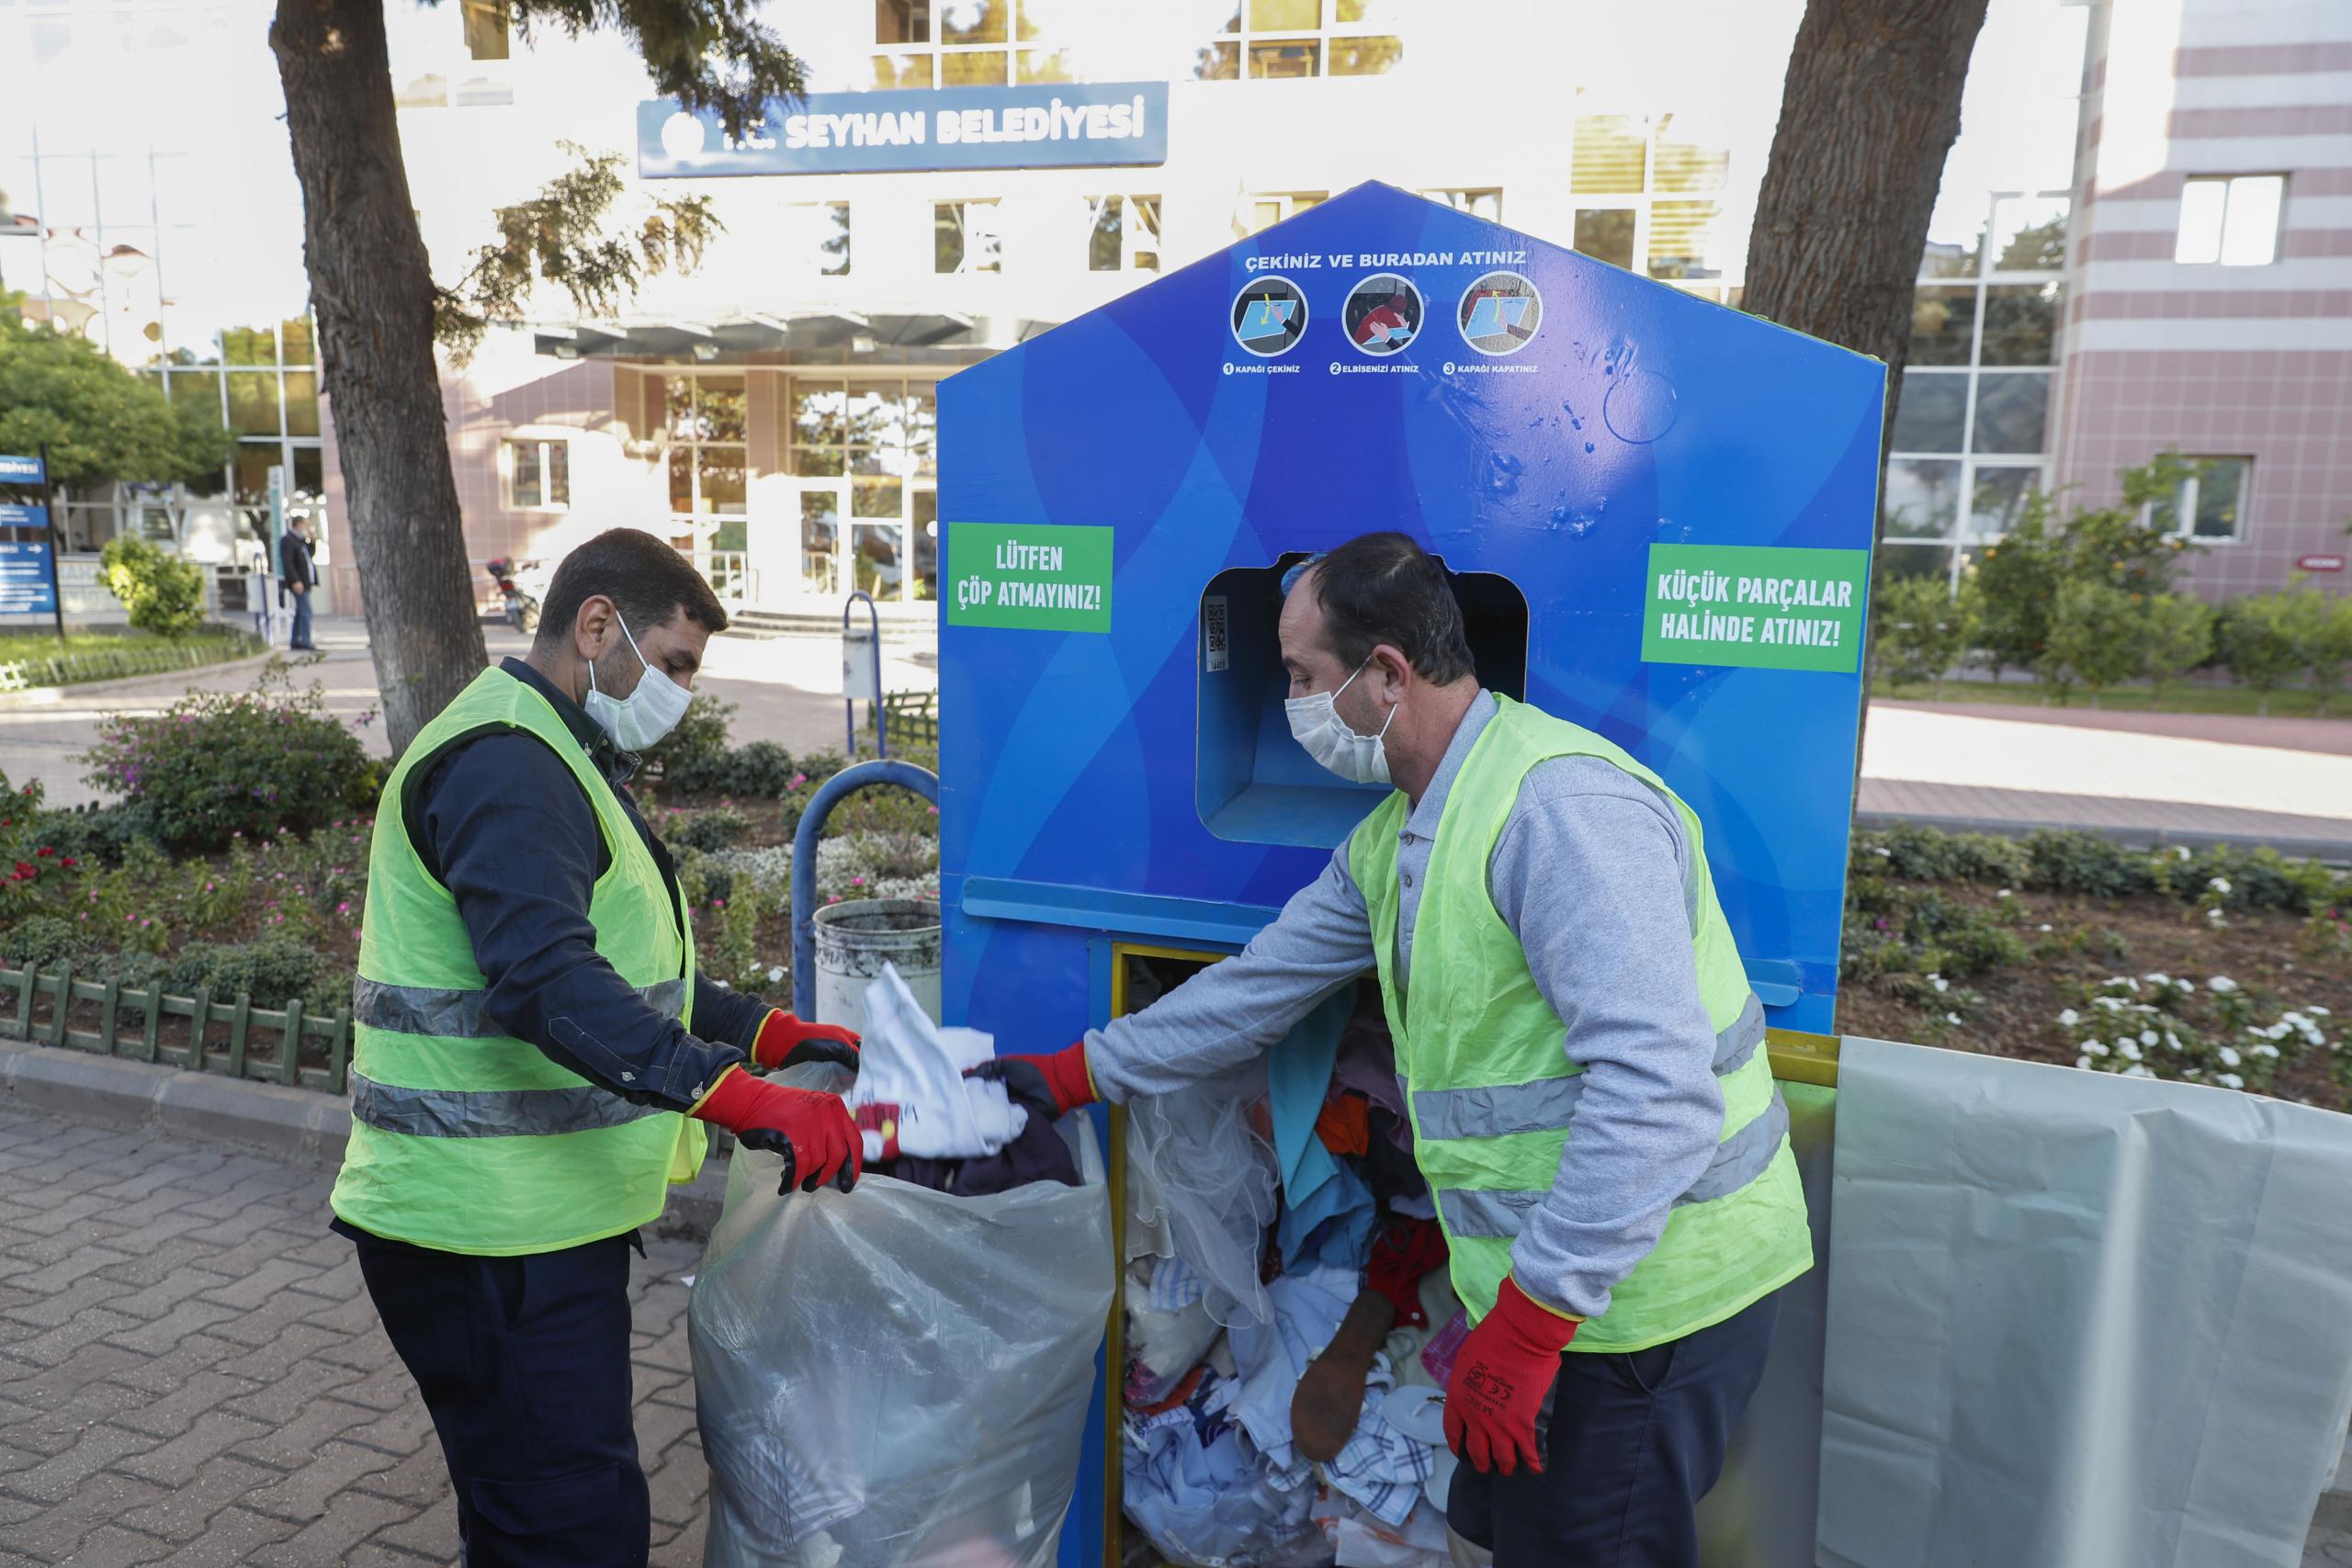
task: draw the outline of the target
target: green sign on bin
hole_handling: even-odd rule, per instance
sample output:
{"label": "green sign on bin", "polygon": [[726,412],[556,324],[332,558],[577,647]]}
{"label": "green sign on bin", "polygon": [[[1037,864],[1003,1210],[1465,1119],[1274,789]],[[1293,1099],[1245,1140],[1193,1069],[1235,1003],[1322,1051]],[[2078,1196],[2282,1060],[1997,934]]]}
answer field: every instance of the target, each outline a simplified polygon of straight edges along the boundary
{"label": "green sign on bin", "polygon": [[946,579],[940,589],[950,625],[1106,634],[1110,632],[1113,565],[1113,528],[1106,526],[951,523],[947,525]]}
{"label": "green sign on bin", "polygon": [[1853,673],[1860,667],[1869,558],[1868,550],[1660,544],[1650,547],[1641,658],[1648,662]]}

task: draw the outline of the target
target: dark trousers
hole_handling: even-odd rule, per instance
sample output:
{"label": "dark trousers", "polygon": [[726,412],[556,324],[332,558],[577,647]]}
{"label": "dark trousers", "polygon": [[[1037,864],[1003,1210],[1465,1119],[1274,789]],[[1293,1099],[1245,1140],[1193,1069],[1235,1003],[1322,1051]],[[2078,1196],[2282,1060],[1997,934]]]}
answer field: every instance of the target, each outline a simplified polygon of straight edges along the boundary
{"label": "dark trousers", "polygon": [[417,1382],[441,1443],[453,1484],[467,1568],[644,1568],[650,1549],[649,1495],[633,1430],[628,1286],[632,1234],[549,1253],[500,1258],[447,1253],[375,1236],[336,1221],[334,1228],[355,1240],[363,1278],[393,1346]]}
{"label": "dark trousers", "polygon": [[1567,1352],[1551,1402],[1544,1472],[1506,1476],[1478,1473],[1465,1462],[1454,1474],[1448,1509],[1449,1527],[1459,1536],[1495,1552],[1495,1568],[1700,1568],[1695,1506],[1721,1476],[1729,1438],[1761,1379],[1778,1311],[1777,1292],[1720,1324],[1650,1349],[1629,1353]]}
{"label": "dark trousers", "polygon": [[296,649],[306,649],[313,647],[312,619],[310,592],[292,594],[292,620],[289,637],[289,648]]}

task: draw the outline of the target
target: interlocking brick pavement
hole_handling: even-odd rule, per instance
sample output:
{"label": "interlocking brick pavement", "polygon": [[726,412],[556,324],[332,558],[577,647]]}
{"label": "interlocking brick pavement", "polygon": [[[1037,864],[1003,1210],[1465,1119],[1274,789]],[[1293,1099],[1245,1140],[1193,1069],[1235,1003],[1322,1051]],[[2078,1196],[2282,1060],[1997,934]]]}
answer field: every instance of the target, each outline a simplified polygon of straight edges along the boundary
{"label": "interlocking brick pavement", "polygon": [[[368,1300],[347,1242],[324,1231],[333,1169],[0,1105],[0,1568],[36,1564],[367,1564],[378,1568],[456,1562],[455,1509],[429,1422]],[[634,1264],[632,1349],[640,1449],[654,1501],[653,1564],[699,1563],[707,1480],[695,1424],[682,1275],[698,1261],[693,1244],[649,1238],[649,1258]]]}

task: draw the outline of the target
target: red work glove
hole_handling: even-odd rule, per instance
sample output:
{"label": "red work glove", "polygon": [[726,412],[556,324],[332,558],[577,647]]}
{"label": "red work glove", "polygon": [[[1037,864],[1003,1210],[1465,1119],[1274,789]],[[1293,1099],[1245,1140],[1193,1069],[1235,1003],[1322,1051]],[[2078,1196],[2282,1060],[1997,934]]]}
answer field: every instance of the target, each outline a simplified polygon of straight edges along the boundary
{"label": "red work glove", "polygon": [[755,1064],[764,1071],[799,1066],[815,1060],[831,1063],[855,1071],[859,1066],[860,1035],[841,1026],[800,1021],[792,1011],[771,1009],[763,1020],[751,1052]]}
{"label": "red work glove", "polygon": [[1535,1474],[1544,1469],[1534,1421],[1561,1369],[1561,1354],[1574,1337],[1581,1320],[1552,1311],[1533,1301],[1506,1275],[1494,1307],[1472,1330],[1458,1353],[1445,1399],[1444,1428],[1450,1449],[1478,1472],[1512,1475],[1522,1462]]}
{"label": "red work glove", "polygon": [[1097,1101],[1082,1041],[1055,1054],[1044,1055],[1000,1055],[966,1071],[965,1077],[993,1080],[1001,1083],[1012,1100],[1050,1122],[1076,1109]]}
{"label": "red work glove", "polygon": [[782,1155],[786,1163],[779,1193],[787,1192],[797,1182],[803,1192],[812,1192],[829,1182],[848,1192],[862,1171],[862,1142],[846,1105],[838,1096],[768,1083],[732,1066],[692,1109],[691,1115],[732,1133],[744,1146]]}

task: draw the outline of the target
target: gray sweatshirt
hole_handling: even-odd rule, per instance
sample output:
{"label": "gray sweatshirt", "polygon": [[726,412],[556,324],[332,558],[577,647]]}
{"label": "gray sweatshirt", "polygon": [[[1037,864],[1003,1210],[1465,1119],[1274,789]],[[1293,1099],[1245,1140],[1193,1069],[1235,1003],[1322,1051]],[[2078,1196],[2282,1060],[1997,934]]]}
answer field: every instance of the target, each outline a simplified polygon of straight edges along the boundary
{"label": "gray sweatshirt", "polygon": [[[1521,1287],[1554,1307],[1590,1317],[1604,1312],[1615,1287],[1657,1244],[1673,1203],[1708,1168],[1723,1133],[1724,1100],[1712,1068],[1716,1037],[1700,997],[1687,894],[1698,873],[1677,811],[1661,794],[1601,759],[1561,757],[1529,773],[1487,865],[1489,893],[1522,945],[1533,982],[1565,1024],[1563,1053],[1586,1074],[1567,1146],[1548,1200],[1530,1213],[1511,1254]],[[1206,968],[1150,1007],[1087,1034],[1088,1062],[1097,1089],[1113,1102],[1165,1092],[1229,1071],[1263,1053],[1326,997],[1375,964],[1366,903],[1351,873],[1344,841],[1329,865],[1232,959]],[[1399,839],[1398,975],[1408,975],[1421,889],[1448,793],[1478,735],[1499,710],[1482,692],[1461,722],[1427,791],[1414,806]]]}

